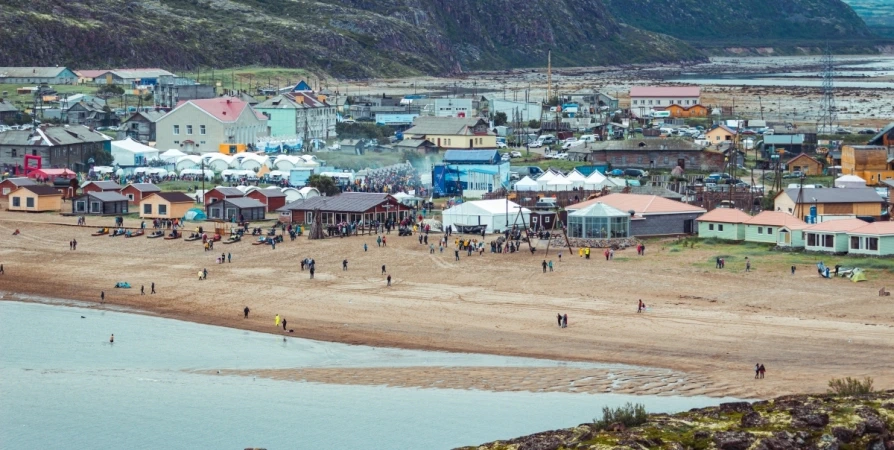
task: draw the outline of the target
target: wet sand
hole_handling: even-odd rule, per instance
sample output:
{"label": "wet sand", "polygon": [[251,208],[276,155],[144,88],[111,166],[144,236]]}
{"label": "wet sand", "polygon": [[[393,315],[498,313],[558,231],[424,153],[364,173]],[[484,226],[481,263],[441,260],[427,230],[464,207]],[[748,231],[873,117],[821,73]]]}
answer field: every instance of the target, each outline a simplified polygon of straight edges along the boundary
{"label": "wet sand", "polygon": [[[88,219],[89,227],[67,227],[44,222],[75,223],[75,219],[46,214],[28,215],[1,212],[0,217],[0,261],[6,269],[0,283],[5,299],[21,298],[22,293],[97,302],[103,289],[108,304],[131,307],[162,316],[221,326],[283,334],[274,324],[274,314],[288,318],[289,336],[367,345],[494,354],[637,365],[621,375],[610,370],[569,368],[380,368],[258,371],[252,375],[320,382],[539,391],[653,393],[668,395],[702,395],[764,398],[791,393],[824,391],[829,377],[873,376],[879,389],[894,387],[894,365],[889,356],[894,337],[894,301],[876,296],[880,286],[894,286],[894,276],[872,269],[870,282],[856,284],[843,280],[820,280],[811,266],[802,266],[793,277],[785,264],[773,258],[755,258],[751,274],[732,266],[722,271],[710,269],[711,251],[698,249],[673,254],[659,241],[650,241],[645,258],[631,250],[617,252],[614,261],[605,261],[598,252],[589,261],[564,253],[562,263],[551,249],[556,272],[542,274],[542,257],[528,254],[465,256],[455,263],[452,250],[432,255],[415,239],[389,235],[387,248],[377,248],[374,236],[310,241],[304,237],[278,245],[276,250],[243,242],[204,252],[201,243],[155,239],[89,236],[100,224],[111,225],[112,219]],[[316,280],[300,270],[299,260],[307,256],[317,260]],[[767,379],[753,380],[755,362],[767,365]],[[218,266],[214,261],[221,252],[231,252],[234,262]],[[561,329],[556,324],[556,313],[569,314],[569,328]],[[640,297],[651,307],[644,315],[635,313]],[[381,265],[393,276],[393,286],[387,288]],[[134,289],[113,289],[116,281],[128,281]],[[208,280],[197,281],[196,271],[208,268]],[[71,238],[79,240],[76,252],[67,248]],[[155,281],[158,294],[148,295],[150,283]],[[349,271],[341,271],[341,260],[349,259]],[[246,304],[252,311],[249,319],[242,318]],[[147,295],[140,296],[140,286],[145,284]],[[23,234],[10,236],[16,227]]]}

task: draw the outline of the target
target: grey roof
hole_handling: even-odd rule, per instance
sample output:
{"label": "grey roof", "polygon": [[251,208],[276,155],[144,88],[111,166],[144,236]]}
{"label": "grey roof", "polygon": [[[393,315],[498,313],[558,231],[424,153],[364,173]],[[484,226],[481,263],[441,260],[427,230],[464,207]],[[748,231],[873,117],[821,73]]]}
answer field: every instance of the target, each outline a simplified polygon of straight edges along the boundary
{"label": "grey roof", "polygon": [[143,111],[135,113],[125,120],[125,123],[135,119],[137,116],[141,116],[150,122],[155,122],[165,115],[167,113],[160,111]]}
{"label": "grey roof", "polygon": [[256,105],[255,109],[299,109],[300,107],[295,101],[285,95],[281,94],[270,98],[263,102]]}
{"label": "grey roof", "polygon": [[28,190],[38,195],[62,195],[57,189],[51,186],[45,185],[24,185],[20,188]]}
{"label": "grey roof", "polygon": [[121,190],[123,187],[115,182],[109,181],[92,181],[85,184],[86,185],[91,184],[99,188],[104,191]]}
{"label": "grey roof", "polygon": [[683,139],[630,139],[626,140],[615,140],[590,143],[586,145],[578,145],[570,148],[568,152],[587,153],[595,151],[632,151],[636,150],[641,151],[700,151],[704,148],[691,141]]}
{"label": "grey roof", "polygon": [[158,196],[170,203],[195,203],[195,199],[186,194],[182,192],[158,192],[153,194]]}
{"label": "grey roof", "polygon": [[229,187],[219,187],[212,190],[216,191],[227,197],[244,197],[245,193],[237,188]]}
{"label": "grey roof", "polygon": [[500,160],[500,156],[498,150],[447,150],[444,155],[443,160],[444,163],[485,163],[483,164],[493,163]]}
{"label": "grey roof", "polygon": [[56,77],[68,69],[65,67],[0,67],[0,78],[52,78]]}
{"label": "grey roof", "polygon": [[[881,203],[884,201],[879,195],[874,188],[804,188],[801,204],[824,203]],[[799,190],[798,188],[791,188],[785,190],[786,195],[789,196],[792,200],[797,201]]]}
{"label": "grey roof", "polygon": [[[248,208],[267,208],[264,204],[257,200],[252,198],[244,197],[239,198],[230,198],[220,201],[229,203],[241,209]],[[215,204],[213,203],[208,206]]]}
{"label": "grey roof", "polygon": [[39,184],[35,181],[26,177],[15,177],[13,178],[8,178],[2,181],[9,181],[14,185],[18,187],[25,186],[33,186]]}
{"label": "grey roof", "polygon": [[883,139],[885,135],[891,132],[894,128],[894,121],[885,127],[881,130],[873,137],[868,141],[868,144],[873,145],[882,145],[884,141]]}
{"label": "grey roof", "polygon": [[37,138],[32,137],[32,130],[11,130],[1,133],[0,134],[0,145],[32,146],[42,146],[40,136],[35,137]]}
{"label": "grey roof", "polygon": [[[464,118],[442,117],[417,117],[414,122],[414,126],[404,132],[405,135],[471,135],[467,128],[473,127],[483,120],[479,118]],[[493,135],[492,131],[487,134]]]}
{"label": "grey roof", "polygon": [[276,188],[268,188],[264,189],[258,189],[251,192],[257,192],[269,198],[283,197],[287,196],[282,191]]}
{"label": "grey roof", "polygon": [[763,140],[765,145],[783,145],[787,144],[792,145],[802,145],[805,140],[805,134],[791,134],[787,135],[783,134],[778,135],[764,135]]}
{"label": "grey roof", "polygon": [[11,102],[4,100],[0,102],[0,113],[4,113],[15,112],[19,111]]}
{"label": "grey roof", "polygon": [[434,144],[429,141],[425,139],[405,139],[393,145],[397,147],[417,148],[421,146],[434,146]]}
{"label": "grey roof", "polygon": [[107,191],[101,192],[92,192],[79,197],[88,196],[98,199],[103,202],[113,202],[122,201],[126,202],[130,200],[121,194],[117,192]]}
{"label": "grey roof", "polygon": [[133,183],[129,185],[129,186],[134,188],[141,192],[160,192],[161,190],[159,187],[151,183]]}
{"label": "grey roof", "polygon": [[289,211],[296,210],[311,211],[318,208],[322,211],[343,212],[353,212],[357,213],[366,211],[389,200],[395,201],[389,194],[381,193],[360,193],[348,192],[332,197],[314,197],[307,199],[301,199],[290,203],[281,208],[276,211]]}
{"label": "grey roof", "polygon": [[91,130],[87,126],[79,126],[57,127],[49,127],[41,130],[47,137],[57,145],[65,145],[82,143],[87,142],[104,142],[112,139],[102,134]]}
{"label": "grey roof", "polygon": [[629,194],[650,195],[655,195],[660,197],[679,201],[683,199],[683,195],[664,187],[656,186],[629,186]]}

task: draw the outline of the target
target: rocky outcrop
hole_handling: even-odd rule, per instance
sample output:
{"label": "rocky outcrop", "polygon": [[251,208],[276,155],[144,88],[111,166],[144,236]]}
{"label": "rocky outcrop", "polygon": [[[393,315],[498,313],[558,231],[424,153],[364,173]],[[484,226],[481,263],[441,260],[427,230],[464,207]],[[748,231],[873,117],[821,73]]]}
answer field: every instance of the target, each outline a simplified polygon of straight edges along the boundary
{"label": "rocky outcrop", "polygon": [[643,425],[629,429],[619,425],[602,428],[594,424],[583,424],[573,428],[546,432],[507,441],[500,441],[462,449],[493,450],[627,449],[653,449],[790,450],[813,449],[820,450],[853,449],[894,450],[894,390],[860,397],[808,396],[787,396],[773,400],[753,403],[739,402],[722,404],[716,407],[699,409],[673,415],[655,414]]}

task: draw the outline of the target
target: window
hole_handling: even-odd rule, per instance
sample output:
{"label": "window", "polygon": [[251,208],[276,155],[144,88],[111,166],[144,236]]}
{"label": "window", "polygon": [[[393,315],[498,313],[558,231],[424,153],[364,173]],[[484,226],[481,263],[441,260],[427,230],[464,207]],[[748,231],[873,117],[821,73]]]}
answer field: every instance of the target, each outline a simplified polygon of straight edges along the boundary
{"label": "window", "polygon": [[12,149],[11,152],[11,157],[16,157],[17,155],[17,151],[16,149]]}
{"label": "window", "polygon": [[834,246],[834,236],[832,235],[821,235],[823,239],[823,247],[828,248],[833,248]]}
{"label": "window", "polygon": [[651,105],[653,102],[654,101],[650,100],[647,102]]}
{"label": "window", "polygon": [[852,236],[850,239],[850,249],[860,249],[862,248],[861,244],[862,239],[861,238],[856,236]]}
{"label": "window", "polygon": [[35,149],[31,151],[32,156],[37,156],[37,150]]}
{"label": "window", "polygon": [[205,135],[206,133],[206,126],[204,125],[200,125],[200,135]]}
{"label": "window", "polygon": [[162,205],[158,205],[158,214],[161,215],[166,215],[167,213],[167,205],[166,205],[160,204]]}
{"label": "window", "polygon": [[817,244],[816,234],[811,233],[807,233],[807,246],[816,246]]}
{"label": "window", "polygon": [[29,198],[26,198],[26,207],[30,208],[34,208],[35,206],[35,199],[31,197],[27,197]]}
{"label": "window", "polygon": [[193,133],[193,129],[192,125],[187,125],[186,128],[186,134],[188,135],[192,135]]}
{"label": "window", "polygon": [[718,224],[718,231],[722,231],[721,232],[725,229],[723,229],[723,224]]}
{"label": "window", "polygon": [[772,235],[773,233],[773,228],[769,227],[767,229],[767,233],[768,235]]}
{"label": "window", "polygon": [[714,224],[709,224],[708,226],[708,230],[711,231],[715,230],[714,229]]}
{"label": "window", "polygon": [[757,234],[761,235],[762,233],[763,235],[763,227],[758,227],[757,230]]}
{"label": "window", "polygon": [[179,144],[181,142],[178,140],[176,140],[172,142],[175,144]]}
{"label": "window", "polygon": [[878,249],[878,238],[873,237],[870,237],[866,238],[866,249],[869,250],[877,251]]}
{"label": "window", "polygon": [[19,197],[13,197],[12,200],[12,206],[16,207],[20,207],[21,205],[21,198]]}
{"label": "window", "polygon": [[129,201],[133,202],[135,200],[134,195],[129,193],[130,194],[126,194],[126,198],[127,197]]}
{"label": "window", "polygon": [[200,144],[206,144],[206,141],[200,141]]}
{"label": "window", "polygon": [[175,135],[179,135],[180,133],[180,129],[179,125],[174,125],[173,128],[173,134]]}
{"label": "window", "polygon": [[148,204],[148,203],[143,205],[143,213],[146,214],[152,214],[152,204]]}
{"label": "window", "polygon": [[689,100],[685,100],[685,104],[688,105],[690,104],[690,101]]}

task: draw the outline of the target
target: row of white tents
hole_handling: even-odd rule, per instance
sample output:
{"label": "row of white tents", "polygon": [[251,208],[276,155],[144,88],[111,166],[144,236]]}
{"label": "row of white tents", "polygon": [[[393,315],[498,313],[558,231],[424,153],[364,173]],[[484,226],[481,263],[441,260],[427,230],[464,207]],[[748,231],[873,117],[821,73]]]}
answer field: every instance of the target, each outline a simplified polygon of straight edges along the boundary
{"label": "row of white tents", "polygon": [[615,179],[609,178],[596,170],[588,176],[585,176],[575,169],[567,175],[551,171],[546,172],[535,179],[527,176],[517,182],[514,186],[515,191],[560,191],[576,189],[597,190],[608,187],[624,186],[624,181],[620,179]]}

